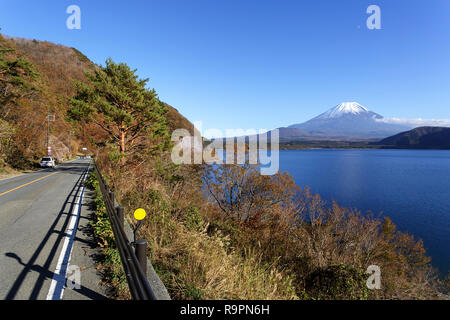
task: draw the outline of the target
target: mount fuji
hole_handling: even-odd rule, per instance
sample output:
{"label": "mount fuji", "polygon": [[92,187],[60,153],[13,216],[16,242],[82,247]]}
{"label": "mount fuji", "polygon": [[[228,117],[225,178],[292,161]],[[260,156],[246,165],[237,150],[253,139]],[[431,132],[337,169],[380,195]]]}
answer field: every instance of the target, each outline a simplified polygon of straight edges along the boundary
{"label": "mount fuji", "polygon": [[385,138],[392,135],[412,129],[412,127],[407,125],[388,123],[383,121],[384,117],[377,113],[373,112],[356,102],[343,102],[335,107],[306,122],[299,124],[295,124],[285,128],[279,128],[280,136],[280,141],[293,140],[365,140]]}

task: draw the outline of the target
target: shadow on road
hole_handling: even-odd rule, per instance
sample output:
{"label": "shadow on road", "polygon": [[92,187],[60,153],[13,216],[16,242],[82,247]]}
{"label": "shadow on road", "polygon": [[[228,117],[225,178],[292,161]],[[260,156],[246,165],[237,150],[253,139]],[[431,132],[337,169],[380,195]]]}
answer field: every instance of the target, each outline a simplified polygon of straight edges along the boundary
{"label": "shadow on road", "polygon": [[[26,264],[22,262],[21,258],[14,253],[6,253],[5,256],[16,260],[20,265],[24,266],[27,270],[31,270],[37,272],[41,274],[46,278],[53,279],[54,275],[54,272],[52,272],[38,265],[32,265]],[[92,290],[81,285],[81,289],[71,289],[93,300],[104,300],[108,299],[104,296]]]}
{"label": "shadow on road", "polygon": [[54,169],[50,168],[46,169],[43,169],[43,172],[60,172],[72,174],[81,175],[84,171],[86,168],[86,161],[82,162],[83,161],[71,161],[73,162],[64,163],[59,165],[55,168]]}
{"label": "shadow on road", "polygon": [[[52,262],[57,254],[58,246],[66,235],[67,226],[68,226],[75,203],[76,197],[82,186],[82,173],[86,168],[84,162],[84,167],[74,162],[54,169],[55,170],[64,171],[80,175],[80,177],[67,197],[62,208],[48,231],[31,258],[28,262],[24,263],[20,257],[15,253],[10,252],[5,254],[8,257],[17,260],[18,263],[23,266],[23,269],[17,278],[6,296],[5,300],[13,300],[21,289],[21,287],[27,275],[32,271],[38,272],[39,276],[32,289],[28,300],[37,300],[45,280],[48,279],[52,280],[54,276],[54,272],[49,270]],[[48,242],[53,233],[58,235],[56,241],[54,242],[45,262],[42,266],[34,264]],[[103,299],[107,299],[106,297],[82,286],[80,290],[74,290],[87,297],[98,300]],[[57,226],[63,222],[60,231],[56,230]]]}

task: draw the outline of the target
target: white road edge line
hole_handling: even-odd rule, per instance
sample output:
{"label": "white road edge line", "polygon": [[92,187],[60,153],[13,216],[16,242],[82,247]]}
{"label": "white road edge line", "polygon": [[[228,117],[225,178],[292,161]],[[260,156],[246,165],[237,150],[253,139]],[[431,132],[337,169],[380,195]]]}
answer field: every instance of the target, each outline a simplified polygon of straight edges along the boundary
{"label": "white road edge line", "polygon": [[[63,295],[66,284],[66,276],[72,252],[74,239],[76,234],[81,210],[81,206],[85,187],[83,185],[75,199],[76,203],[71,214],[71,219],[65,235],[64,243],[58,261],[46,300],[62,300]],[[84,177],[81,182],[82,185],[86,180],[90,170],[91,162],[88,168],[84,173]]]}

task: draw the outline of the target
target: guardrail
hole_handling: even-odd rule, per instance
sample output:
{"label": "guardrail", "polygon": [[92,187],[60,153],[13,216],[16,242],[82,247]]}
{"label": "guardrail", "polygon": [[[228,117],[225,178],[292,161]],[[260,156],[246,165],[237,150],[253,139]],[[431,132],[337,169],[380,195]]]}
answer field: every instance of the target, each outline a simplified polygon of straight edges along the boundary
{"label": "guardrail", "polygon": [[140,240],[129,241],[124,228],[125,224],[124,215],[124,208],[119,206],[116,201],[114,194],[106,183],[97,165],[94,162],[94,169],[98,179],[100,188],[114,235],[116,243],[120,256],[131,294],[134,300],[158,300],[150,285],[146,275],[147,267],[147,257],[146,255],[147,241],[142,239]]}

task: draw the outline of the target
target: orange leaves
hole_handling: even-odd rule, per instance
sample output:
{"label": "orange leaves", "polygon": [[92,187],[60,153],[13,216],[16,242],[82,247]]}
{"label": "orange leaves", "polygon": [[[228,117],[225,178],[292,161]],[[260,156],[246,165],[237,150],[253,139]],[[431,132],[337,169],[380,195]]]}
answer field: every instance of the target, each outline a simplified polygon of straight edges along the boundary
{"label": "orange leaves", "polygon": [[[229,233],[237,246],[245,248],[251,247],[261,253],[265,262],[275,261],[289,272],[295,275],[294,280],[297,290],[302,291],[306,280],[312,273],[338,265],[364,271],[370,265],[378,265],[382,271],[382,291],[370,292],[372,298],[426,298],[435,294],[433,278],[435,274],[431,268],[422,242],[415,240],[413,236],[398,231],[392,221],[386,217],[384,221],[358,211],[341,207],[336,203],[328,204],[318,195],[313,195],[308,187],[302,190],[296,185],[288,173],[280,173],[274,176],[261,176],[255,166],[226,165],[213,167],[206,171],[205,185],[209,194],[209,200],[215,203],[226,219],[233,221],[238,232]],[[311,294],[320,296],[328,288],[312,288]],[[366,298],[365,295],[352,297],[343,292],[337,292],[336,295],[348,298]],[[214,216],[215,221],[221,217]]]}

